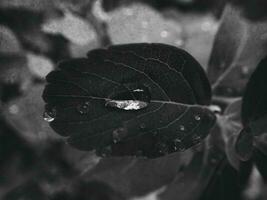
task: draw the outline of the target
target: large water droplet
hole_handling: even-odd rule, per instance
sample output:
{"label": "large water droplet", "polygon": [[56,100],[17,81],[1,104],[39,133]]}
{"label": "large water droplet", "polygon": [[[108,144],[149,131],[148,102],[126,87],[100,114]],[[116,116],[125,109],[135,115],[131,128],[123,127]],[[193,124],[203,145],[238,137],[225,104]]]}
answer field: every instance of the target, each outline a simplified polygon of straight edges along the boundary
{"label": "large water droplet", "polygon": [[117,143],[127,136],[127,130],[124,128],[120,127],[120,128],[115,129],[112,134],[113,139],[113,143],[115,144]]}
{"label": "large water droplet", "polygon": [[48,122],[50,122],[54,121],[54,120],[56,116],[56,109],[54,108],[50,109],[47,109],[43,114],[43,119]]}
{"label": "large water droplet", "polygon": [[108,101],[107,101],[105,105],[108,107],[119,108],[119,109],[128,110],[139,110],[144,108],[148,106],[148,103],[143,101],[135,100],[110,100]]}
{"label": "large water droplet", "polygon": [[77,109],[80,114],[87,114],[90,110],[90,102],[85,102],[85,103],[78,105]]}

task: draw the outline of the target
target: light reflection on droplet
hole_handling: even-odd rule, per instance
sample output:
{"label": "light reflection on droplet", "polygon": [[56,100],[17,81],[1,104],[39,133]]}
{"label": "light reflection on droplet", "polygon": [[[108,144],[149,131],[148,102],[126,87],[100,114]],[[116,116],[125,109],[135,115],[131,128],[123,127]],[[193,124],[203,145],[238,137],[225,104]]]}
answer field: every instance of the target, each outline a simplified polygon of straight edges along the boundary
{"label": "light reflection on droplet", "polygon": [[90,108],[90,102],[86,102],[80,105],[78,105],[77,109],[80,114],[87,114],[89,112]]}
{"label": "light reflection on droplet", "polygon": [[56,110],[57,109],[53,108],[50,110],[46,110],[43,114],[43,119],[48,122],[50,122],[54,121],[54,120],[56,116]]}
{"label": "light reflection on droplet", "polygon": [[133,100],[109,100],[111,101],[107,101],[106,104],[107,107],[112,107],[121,109],[126,110],[139,110],[148,106],[148,103],[143,101]]}
{"label": "light reflection on droplet", "polygon": [[194,117],[196,121],[202,120],[201,119],[201,117],[199,115],[195,115]]}
{"label": "light reflection on droplet", "polygon": [[180,125],[179,128],[180,131],[185,131],[185,126],[184,125]]}

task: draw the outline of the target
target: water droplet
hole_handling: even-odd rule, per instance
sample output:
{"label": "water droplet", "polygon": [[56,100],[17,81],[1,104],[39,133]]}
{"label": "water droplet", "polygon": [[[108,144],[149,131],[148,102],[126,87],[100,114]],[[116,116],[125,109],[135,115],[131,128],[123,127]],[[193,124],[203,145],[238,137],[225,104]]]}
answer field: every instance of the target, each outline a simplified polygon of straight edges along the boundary
{"label": "water droplet", "polygon": [[54,120],[56,116],[56,109],[54,108],[50,109],[47,109],[43,114],[43,119],[48,122],[50,122],[54,121]]}
{"label": "water droplet", "polygon": [[209,109],[210,110],[214,113],[218,113],[218,114],[222,112],[221,106],[220,108],[218,105],[211,105],[208,107]]}
{"label": "water droplet", "polygon": [[168,152],[168,146],[164,143],[158,143],[157,146],[158,152],[161,154],[167,154]]}
{"label": "water droplet", "polygon": [[201,139],[202,138],[198,135],[194,135],[192,136],[193,142],[194,143],[199,143]]}
{"label": "water droplet", "polygon": [[186,150],[185,146],[181,144],[178,149],[180,149],[178,150],[182,152]]}
{"label": "water droplet", "polygon": [[112,134],[113,139],[113,143],[115,144],[117,143],[127,136],[127,130],[124,128],[120,127],[120,128],[115,129]]}
{"label": "water droplet", "polygon": [[154,136],[158,135],[158,131],[153,131],[152,135]]}
{"label": "water droplet", "polygon": [[85,103],[78,105],[77,109],[80,114],[87,114],[89,112],[90,108],[90,102],[85,102]]}
{"label": "water droplet", "polygon": [[100,150],[100,154],[102,157],[106,157],[111,155],[112,151],[112,150],[111,146],[108,146],[104,147],[104,148]]}
{"label": "water droplet", "polygon": [[140,125],[140,129],[144,130],[145,128],[146,130],[146,124],[145,123],[141,123]]}
{"label": "water droplet", "polygon": [[177,138],[174,140],[175,145],[176,144],[180,144],[182,142],[181,139]]}
{"label": "water droplet", "polygon": [[201,119],[201,117],[199,115],[195,115],[194,117],[196,121],[202,120]]}
{"label": "water droplet", "polygon": [[179,130],[184,131],[185,131],[185,126],[184,125],[180,125],[179,128]]}
{"label": "water droplet", "polygon": [[135,100],[110,100],[106,102],[106,106],[108,107],[112,107],[121,109],[126,110],[139,110],[144,108],[148,106],[148,103],[143,101]]}

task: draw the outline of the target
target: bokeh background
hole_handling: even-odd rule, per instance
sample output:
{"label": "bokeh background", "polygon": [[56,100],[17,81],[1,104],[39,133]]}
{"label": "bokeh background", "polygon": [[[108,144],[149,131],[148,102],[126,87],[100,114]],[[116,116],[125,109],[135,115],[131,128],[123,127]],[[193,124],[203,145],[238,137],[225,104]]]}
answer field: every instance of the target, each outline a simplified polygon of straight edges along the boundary
{"label": "bokeh background", "polygon": [[[57,193],[79,174],[84,174],[97,164],[100,158],[96,157],[93,152],[84,152],[76,150],[65,144],[64,139],[58,136],[43,119],[44,103],[41,97],[45,82],[45,77],[50,71],[55,69],[58,62],[62,60],[78,57],[85,57],[87,52],[92,49],[103,47],[113,44],[147,42],[157,42],[169,44],[187,50],[198,60],[205,70],[207,69],[215,35],[219,26],[223,9],[225,4],[225,0],[75,0],[0,0],[0,107],[1,111],[0,118],[0,198],[17,199],[45,199],[46,194]],[[93,183],[89,188],[101,188],[109,195],[103,199],[124,199],[119,195],[99,183]]]}

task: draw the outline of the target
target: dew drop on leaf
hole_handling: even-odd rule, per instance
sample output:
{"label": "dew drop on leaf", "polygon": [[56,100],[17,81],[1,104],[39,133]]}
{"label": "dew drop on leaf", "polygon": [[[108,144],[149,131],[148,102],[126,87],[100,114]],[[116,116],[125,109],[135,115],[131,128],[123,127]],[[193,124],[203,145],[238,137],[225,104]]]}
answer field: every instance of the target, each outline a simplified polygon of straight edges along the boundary
{"label": "dew drop on leaf", "polygon": [[196,121],[202,120],[201,119],[201,117],[199,115],[195,115],[194,117]]}
{"label": "dew drop on leaf", "polygon": [[111,155],[112,151],[112,150],[111,146],[107,146],[105,147],[102,149],[101,149],[99,154],[103,157],[107,157],[107,156]]}
{"label": "dew drop on leaf", "polygon": [[55,119],[56,115],[56,109],[54,108],[50,109],[47,109],[43,114],[43,119],[48,122],[51,122]]}
{"label": "dew drop on leaf", "polygon": [[112,134],[113,139],[113,143],[115,144],[117,143],[127,136],[127,130],[124,128],[120,127],[120,128],[115,129]]}
{"label": "dew drop on leaf", "polygon": [[146,124],[145,123],[141,123],[140,126],[141,131],[142,130],[146,129]]}
{"label": "dew drop on leaf", "polygon": [[158,152],[161,154],[167,154],[168,152],[168,146],[164,143],[159,143],[157,144],[158,150]]}
{"label": "dew drop on leaf", "polygon": [[181,131],[185,131],[185,126],[184,125],[180,125],[179,128]]}
{"label": "dew drop on leaf", "polygon": [[148,106],[148,103],[143,101],[135,100],[110,100],[106,102],[106,106],[108,107],[119,108],[117,109],[128,110],[139,110],[144,108]]}
{"label": "dew drop on leaf", "polygon": [[80,114],[87,114],[89,112],[90,108],[90,102],[86,102],[77,106],[77,109]]}
{"label": "dew drop on leaf", "polygon": [[181,144],[178,149],[180,150],[178,151],[185,151],[186,149],[184,145],[182,144]]}
{"label": "dew drop on leaf", "polygon": [[202,138],[198,135],[194,135],[193,138],[193,142],[195,143],[199,143],[201,139]]}

